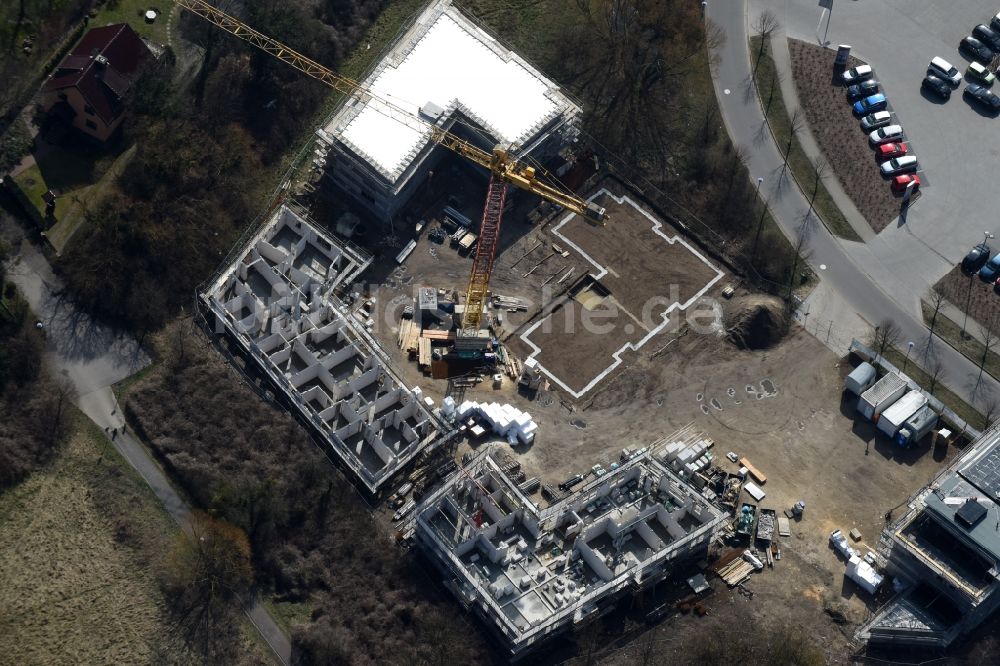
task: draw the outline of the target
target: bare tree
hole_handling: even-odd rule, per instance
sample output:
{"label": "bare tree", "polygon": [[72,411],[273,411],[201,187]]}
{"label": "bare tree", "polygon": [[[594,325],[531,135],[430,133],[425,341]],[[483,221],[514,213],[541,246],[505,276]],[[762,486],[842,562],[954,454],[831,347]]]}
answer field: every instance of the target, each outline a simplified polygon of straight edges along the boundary
{"label": "bare tree", "polygon": [[944,371],[944,365],[940,358],[935,358],[930,364],[925,367],[925,371],[929,378],[929,384],[928,391],[933,394],[933,393]]}
{"label": "bare tree", "polygon": [[945,295],[941,292],[932,288],[927,291],[927,301],[932,309],[930,325],[929,323],[930,330],[929,343],[933,336],[937,318],[940,310],[946,300]]}
{"label": "bare tree", "polygon": [[991,394],[983,401],[983,430],[987,429],[996,421],[1000,407],[1000,401],[998,401],[996,397]]}
{"label": "bare tree", "polygon": [[886,319],[873,328],[871,340],[873,349],[876,353],[876,360],[884,355],[887,350],[893,347],[900,337],[900,328],[890,319]]}
{"label": "bare tree", "polygon": [[799,260],[806,258],[803,254],[807,237],[808,225],[808,216],[803,222],[798,232],[795,247],[794,245],[792,264],[789,276],[788,289],[787,288],[786,300],[790,300],[794,288]]}
{"label": "bare tree", "polygon": [[810,198],[809,213],[813,211],[815,200],[818,194],[818,190],[823,180],[829,172],[831,167],[829,161],[823,155],[819,155],[811,162],[813,182],[812,192]]}
{"label": "bare tree", "polygon": [[796,108],[789,117],[789,132],[784,151],[783,162],[781,169],[781,179],[786,175],[790,153],[794,141],[799,133],[805,126],[805,119],[801,109]]}
{"label": "bare tree", "polygon": [[979,389],[984,372],[984,368],[992,347],[996,345],[997,341],[997,335],[994,330],[995,318],[991,318],[987,323],[978,325],[982,336],[983,349],[979,366],[979,372],[974,390]]}
{"label": "bare tree", "polygon": [[780,90],[781,83],[786,79],[784,73],[778,70],[773,70],[773,74],[769,82],[768,95],[765,105],[765,115],[769,113],[775,96],[776,91]]}
{"label": "bare tree", "polygon": [[755,77],[757,68],[766,48],[767,43],[780,26],[780,24],[775,14],[772,10],[768,9],[762,12],[755,21],[753,26],[754,34],[759,40],[758,51],[754,60],[753,73]]}

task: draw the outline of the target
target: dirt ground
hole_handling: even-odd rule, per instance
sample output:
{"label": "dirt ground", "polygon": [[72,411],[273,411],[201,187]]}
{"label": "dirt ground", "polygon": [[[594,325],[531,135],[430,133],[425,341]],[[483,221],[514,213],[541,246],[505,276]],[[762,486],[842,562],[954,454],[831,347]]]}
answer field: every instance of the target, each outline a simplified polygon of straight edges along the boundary
{"label": "dirt ground", "polygon": [[[753,577],[747,587],[757,593],[752,602],[723,588],[713,601],[734,612],[749,603],[755,616],[798,626],[807,621],[809,634],[822,638],[837,654],[846,654],[852,630],[876,605],[844,578],[844,565],[828,544],[833,529],[860,529],[864,545],[875,547],[886,514],[930,478],[943,464],[927,446],[904,452],[875,434],[874,426],[854,420],[854,401],[843,397],[842,382],[849,369],[817,340],[795,325],[786,340],[765,351],[739,351],[718,332],[696,333],[686,323],[660,332],[637,351],[623,353],[621,366],[579,400],[553,385],[534,396],[519,395],[509,380],[496,390],[486,382],[464,392],[464,399],[507,402],[530,413],[541,428],[533,445],[513,449],[528,477],[535,476],[554,486],[575,473],[586,473],[596,462],[608,467],[625,447],[640,448],[689,425],[715,440],[715,463],[735,472],[725,455],[729,450],[746,457],[768,477],[762,506],[780,511],[803,499],[808,507],[803,521],[793,524],[792,537],[781,540],[782,558],[775,569]],[[659,292],[676,263],[672,261],[654,262],[643,276],[625,246],[616,246],[611,227],[595,231],[594,253],[607,252],[631,270],[610,288],[621,290],[623,301],[634,308],[633,298]],[[540,240],[546,245],[555,237],[544,229],[528,228],[499,257],[495,290],[536,299],[540,285],[511,274],[510,265]],[[425,274],[465,276],[466,259],[428,260],[430,247],[423,238],[404,273],[414,281],[430,282]],[[424,377],[395,347],[395,330],[389,327],[379,333],[403,378],[440,402],[447,384]],[[382,298],[413,297],[407,283],[385,290]],[[456,458],[486,442],[462,442],[455,452]],[[525,353],[509,334],[510,348],[523,359]],[[523,323],[533,314],[518,313]],[[545,503],[538,493],[532,499]]]}
{"label": "dirt ground", "polygon": [[[576,288],[570,292],[575,296],[549,316],[536,320],[537,325],[506,341],[523,358],[534,352],[533,345],[541,350],[537,357],[541,365],[559,381],[579,395],[615,362],[613,355],[627,345],[640,346],[653,330],[662,325],[664,313],[676,304],[687,304],[722,274],[680,242],[673,243],[654,232],[651,220],[627,202],[620,204],[609,196],[602,196],[597,201],[608,210],[611,220],[607,227],[594,226],[577,217],[553,228],[552,234],[566,239],[598,265],[590,268],[591,274],[599,278],[599,284],[578,294]],[[676,232],[665,224],[659,231],[672,240]]]}
{"label": "dirt ground", "polygon": [[[0,621],[0,652],[8,664],[150,663],[169,657],[182,664],[197,661],[178,643],[164,609],[164,600],[156,579],[157,561],[178,529],[142,481],[84,417],[79,417],[76,430],[54,462],[0,496]],[[256,643],[247,643],[248,655],[257,650]],[[262,651],[252,662],[267,660]]]}
{"label": "dirt ground", "polygon": [[[789,47],[795,84],[809,128],[847,193],[875,231],[879,232],[900,215],[901,197],[891,191],[888,180],[880,175],[876,158],[865,134],[859,127],[859,120],[846,97],[846,91],[834,70],[835,51],[799,40],[789,39]],[[851,57],[851,67],[865,63]]]}
{"label": "dirt ground", "polygon": [[[860,529],[863,547],[874,548],[886,514],[927,481],[955,452],[936,458],[928,444],[906,452],[876,434],[874,425],[855,420],[855,400],[843,397],[842,382],[850,368],[814,338],[795,325],[788,339],[768,351],[741,351],[717,337],[684,332],[655,360],[651,351],[637,353],[625,370],[597,388],[592,398],[575,405],[550,393],[532,402],[504,391],[469,390],[468,399],[509,401],[532,414],[541,429],[532,447],[515,449],[528,477],[537,475],[553,485],[576,473],[586,473],[593,464],[615,462],[622,447],[639,448],[690,424],[716,441],[713,451],[716,464],[735,472],[725,455],[729,450],[746,457],[768,477],[762,506],[780,511],[803,499],[807,506],[804,520],[792,523],[792,537],[780,541],[783,557],[774,569],[752,577],[748,587],[758,593],[752,604],[755,613],[798,625],[802,613],[825,623],[831,608],[848,619],[843,631],[831,623],[815,627],[822,634],[832,628],[846,647],[846,637],[875,605],[844,578],[844,563],[829,546],[828,535],[835,529]],[[769,398],[761,388],[765,379],[776,389]],[[723,600],[731,596],[741,604],[738,594],[723,591]]]}
{"label": "dirt ground", "polygon": [[[934,289],[945,296],[949,302],[964,311],[968,302],[968,315],[979,324],[989,326],[995,331],[1000,331],[1000,296],[991,284],[984,283],[977,276],[969,277],[962,273],[960,265],[956,265],[953,269],[935,284]],[[970,329],[974,330],[975,324],[970,324]]]}

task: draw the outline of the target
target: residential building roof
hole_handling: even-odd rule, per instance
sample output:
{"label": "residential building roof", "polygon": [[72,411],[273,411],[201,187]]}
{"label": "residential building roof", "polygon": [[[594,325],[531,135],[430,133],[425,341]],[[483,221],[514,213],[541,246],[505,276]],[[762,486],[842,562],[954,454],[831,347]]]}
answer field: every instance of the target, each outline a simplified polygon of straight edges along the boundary
{"label": "residential building roof", "polygon": [[148,52],[144,42],[128,24],[121,23],[90,29],[64,58],[43,87],[43,91],[54,91],[72,87],[77,88],[87,103],[93,108],[96,115],[106,122],[112,122],[124,108],[123,101],[131,85],[133,75]]}

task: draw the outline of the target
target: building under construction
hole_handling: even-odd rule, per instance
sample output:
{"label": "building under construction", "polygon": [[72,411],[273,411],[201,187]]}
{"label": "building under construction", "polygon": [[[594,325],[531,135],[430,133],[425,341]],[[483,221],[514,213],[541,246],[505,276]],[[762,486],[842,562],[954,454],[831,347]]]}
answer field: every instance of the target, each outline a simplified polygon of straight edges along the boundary
{"label": "building under construction", "polygon": [[592,480],[576,492],[541,510],[505,473],[501,464],[488,449],[449,477],[444,484],[420,503],[416,510],[414,532],[416,540],[445,573],[448,586],[466,607],[475,609],[515,656],[520,656],[554,634],[571,628],[605,613],[617,598],[662,581],[681,560],[702,556],[727,515],[648,451],[625,462],[622,466]]}
{"label": "building under construction", "polygon": [[388,365],[388,357],[367,329],[366,315],[351,310],[341,296],[372,260],[360,250],[327,235],[290,207],[283,204],[200,297],[216,332],[225,332],[268,379],[273,387],[343,463],[369,492],[376,494],[381,486],[420,452],[436,444],[445,426],[429,411],[418,389],[408,389]]}
{"label": "building under construction", "polygon": [[[434,166],[447,151],[438,149],[431,136],[431,127],[441,128],[489,152],[498,144],[513,146],[519,156],[543,163],[576,140],[579,108],[559,87],[452,6],[451,0],[436,0],[427,7],[361,83],[362,88],[375,94],[349,97],[316,135],[332,149],[327,158],[326,173],[338,186],[378,219],[390,221],[420,186],[425,185]],[[411,122],[400,122],[400,117],[408,115]]]}
{"label": "building under construction", "polygon": [[965,453],[910,499],[903,514],[883,530],[879,548],[887,570],[897,581],[898,594],[859,629],[858,638],[874,643],[944,648],[991,616],[1000,604],[1000,435],[1000,427],[994,426],[979,437]]}

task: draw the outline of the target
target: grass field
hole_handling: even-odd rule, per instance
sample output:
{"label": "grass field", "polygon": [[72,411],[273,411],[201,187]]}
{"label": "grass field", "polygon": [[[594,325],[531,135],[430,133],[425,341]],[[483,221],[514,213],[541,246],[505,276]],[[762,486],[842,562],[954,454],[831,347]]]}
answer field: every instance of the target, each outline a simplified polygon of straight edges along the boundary
{"label": "grass field", "polygon": [[[813,165],[797,137],[792,137],[791,148],[788,160],[789,170],[807,199],[814,199],[814,210],[831,233],[848,240],[857,241],[861,239],[847,220],[820,179],[817,185]],[[757,67],[755,77],[757,88],[769,127],[780,150],[787,146],[791,129],[790,115],[785,105],[769,46],[765,46],[764,53]],[[753,37],[750,41],[751,52],[755,59],[760,47],[761,37]]]}
{"label": "grass field", "polygon": [[[0,495],[0,609],[0,651],[6,664],[158,663],[165,657],[177,663],[196,663],[172,631],[157,578],[158,563],[178,529],[146,485],[93,424],[79,413],[71,436],[52,464]],[[249,662],[262,662],[271,659],[266,647],[256,642],[252,632],[243,627],[243,650]]]}
{"label": "grass field", "polygon": [[167,630],[163,599],[152,571],[155,554],[163,551],[177,527],[144,486],[91,422],[80,415],[73,434],[55,462],[0,497],[0,575],[0,606],[6,610],[0,633],[0,651],[10,663],[134,663],[151,660],[156,645]]}
{"label": "grass field", "polygon": [[[106,2],[100,10],[96,18],[91,20],[91,25],[100,26],[115,23],[127,22],[140,36],[158,44],[167,44],[167,25],[174,6],[173,0],[163,0],[159,2],[152,3],[142,0],[118,0]],[[158,13],[156,20],[151,24],[145,23],[144,14],[148,9],[155,9]]]}

